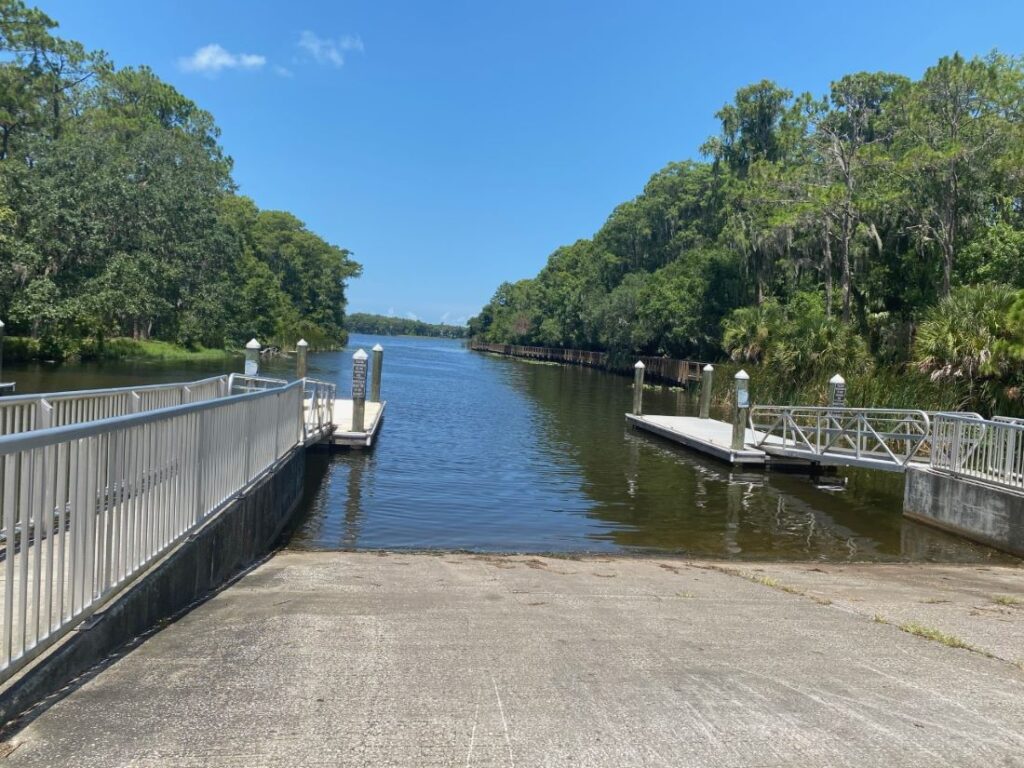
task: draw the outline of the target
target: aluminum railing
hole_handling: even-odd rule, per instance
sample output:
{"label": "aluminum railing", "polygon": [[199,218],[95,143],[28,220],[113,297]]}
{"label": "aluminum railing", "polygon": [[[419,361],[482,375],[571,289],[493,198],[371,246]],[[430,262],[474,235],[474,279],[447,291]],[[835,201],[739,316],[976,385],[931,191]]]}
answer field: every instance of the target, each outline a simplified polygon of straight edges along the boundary
{"label": "aluminum railing", "polygon": [[[335,384],[304,377],[303,382],[304,394],[302,420],[306,442],[312,442],[325,436],[334,429],[333,414],[337,388]],[[264,391],[287,385],[287,380],[277,378],[239,374],[231,374],[228,379],[228,390],[233,394]]]}
{"label": "aluminum railing", "polygon": [[975,416],[952,413],[938,413],[933,420],[932,448],[930,464],[933,469],[1005,487],[1024,490],[1024,421],[1007,417],[998,417],[988,420]]}
{"label": "aluminum railing", "polygon": [[0,680],[4,680],[88,616],[101,603],[130,584],[144,569],[200,525],[229,499],[262,476],[303,439],[304,382],[298,381],[273,389],[91,422],[0,437],[0,498],[2,502],[3,547],[0,562]]}
{"label": "aluminum railing", "polygon": [[288,381],[284,379],[262,376],[233,373],[228,376],[228,392],[231,394],[237,394],[262,391],[279,387],[286,385]]}
{"label": "aluminum railing", "polygon": [[755,446],[770,452],[798,458],[806,458],[824,463],[865,466],[902,471],[912,460],[926,460],[931,433],[929,415],[924,411],[903,409],[770,406],[752,406],[750,413],[750,424],[755,436]]}
{"label": "aluminum railing", "polygon": [[335,384],[307,378],[302,380],[304,388],[303,405],[303,424],[305,440],[308,443],[322,438],[334,430],[334,407],[336,398],[337,388]]}
{"label": "aluminum railing", "polygon": [[161,408],[210,400],[228,394],[229,376],[217,376],[196,381],[165,384],[16,396],[0,399],[0,435],[9,435],[40,429],[81,423],[148,411]]}

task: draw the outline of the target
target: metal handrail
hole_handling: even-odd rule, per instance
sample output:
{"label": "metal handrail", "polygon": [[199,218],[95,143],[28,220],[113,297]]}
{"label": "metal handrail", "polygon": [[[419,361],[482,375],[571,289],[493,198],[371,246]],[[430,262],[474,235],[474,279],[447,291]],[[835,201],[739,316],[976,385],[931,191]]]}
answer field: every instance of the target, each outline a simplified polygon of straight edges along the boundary
{"label": "metal handrail", "polygon": [[305,438],[303,415],[306,382],[296,381],[281,387],[76,424],[41,429],[0,437],[0,498],[2,502],[3,557],[0,566],[0,680],[5,679],[85,619],[99,604],[135,580],[147,567],[200,525],[239,492],[258,480]]}
{"label": "metal handrail", "polygon": [[978,481],[1024,491],[1024,421],[1010,417],[995,417],[991,419],[972,418],[953,413],[938,414],[934,420],[930,464],[933,469],[957,476],[968,477]]}
{"label": "metal handrail", "polygon": [[826,406],[777,406],[763,405],[751,407],[749,419],[756,447],[795,456],[838,459],[845,463],[875,466],[888,464],[894,469],[901,469],[915,459],[921,458],[928,445],[931,432],[929,415],[924,411],[913,409],[873,408],[857,408]]}
{"label": "metal handrail", "polygon": [[36,394],[7,397],[0,400],[0,435],[15,434],[38,429],[90,421],[216,398],[226,395],[229,377],[223,375],[187,382]]}
{"label": "metal handrail", "polygon": [[237,391],[246,392],[262,391],[283,386],[289,382],[285,379],[254,375],[233,373],[228,376],[228,391],[233,394]]}
{"label": "metal handrail", "polygon": [[302,380],[304,389],[303,406],[303,424],[307,442],[324,437],[334,430],[334,407],[337,395],[337,385],[330,383],[306,377]]}

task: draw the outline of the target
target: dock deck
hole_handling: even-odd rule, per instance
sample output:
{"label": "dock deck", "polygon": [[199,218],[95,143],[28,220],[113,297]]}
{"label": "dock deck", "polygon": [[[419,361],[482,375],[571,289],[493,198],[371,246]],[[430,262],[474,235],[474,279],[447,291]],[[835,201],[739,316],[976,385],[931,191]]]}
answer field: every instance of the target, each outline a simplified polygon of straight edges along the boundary
{"label": "dock deck", "polygon": [[734,465],[757,466],[766,466],[769,462],[768,454],[764,451],[750,446],[758,436],[750,428],[746,430],[745,443],[747,447],[738,450],[731,447],[732,435],[732,425],[718,420],[693,417],[658,415],[640,415],[626,414],[627,421],[636,428],[656,434],[664,438]]}
{"label": "dock deck", "polygon": [[383,420],[386,402],[377,402],[365,401],[364,431],[357,432],[352,430],[352,417],[353,401],[349,399],[337,399],[334,404],[333,419],[335,426],[333,434],[325,440],[325,444],[335,448],[368,448],[372,446]]}

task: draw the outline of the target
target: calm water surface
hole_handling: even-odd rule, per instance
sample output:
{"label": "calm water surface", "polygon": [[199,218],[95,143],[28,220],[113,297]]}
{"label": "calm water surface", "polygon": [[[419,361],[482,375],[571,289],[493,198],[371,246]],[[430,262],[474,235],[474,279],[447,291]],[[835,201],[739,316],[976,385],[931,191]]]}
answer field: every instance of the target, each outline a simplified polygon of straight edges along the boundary
{"label": "calm water surface", "polygon": [[[805,476],[735,470],[626,427],[623,415],[631,405],[630,380],[588,369],[532,363],[470,352],[459,341],[353,336],[348,351],[310,356],[310,374],[350,386],[352,351],[380,342],[385,348],[384,396],[388,403],[383,429],[374,451],[309,455],[306,498],[289,546],[301,549],[457,549],[510,552],[679,552],[713,557],[761,559],[1007,561],[1011,558],[901,518],[903,476],[855,471],[815,481]],[[223,365],[139,364],[4,367],[21,393],[186,380],[224,372]],[[695,403],[682,391],[652,389],[645,393],[645,411],[652,413],[694,413]],[[284,361],[267,367],[270,375],[290,373]]]}
{"label": "calm water surface", "polygon": [[[533,363],[469,352],[460,341],[354,336],[347,352],[314,357],[311,374],[349,383],[351,351],[380,342],[386,349],[382,390],[388,405],[381,435],[373,452],[337,454],[312,463],[305,515],[289,546],[302,549],[423,548],[548,552],[585,551],[671,551],[718,557],[780,559],[993,561],[1007,559],[997,553],[901,518],[903,476],[861,471],[815,481],[803,476],[735,470],[627,428],[623,418],[631,403],[630,380],[590,369]],[[694,413],[695,403],[685,392],[665,389],[645,393],[647,413]]]}

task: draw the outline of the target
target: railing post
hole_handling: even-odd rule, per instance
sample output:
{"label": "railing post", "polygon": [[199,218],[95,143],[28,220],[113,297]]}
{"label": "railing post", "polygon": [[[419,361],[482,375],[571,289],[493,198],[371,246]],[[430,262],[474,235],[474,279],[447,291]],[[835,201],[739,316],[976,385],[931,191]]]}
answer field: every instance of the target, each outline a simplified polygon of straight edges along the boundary
{"label": "railing post", "polygon": [[198,522],[205,513],[204,505],[205,501],[204,474],[204,469],[207,458],[206,436],[205,432],[206,412],[201,410],[196,416],[196,438],[197,442],[195,476],[194,503],[193,522]]}
{"label": "railing post", "polygon": [[353,401],[352,420],[352,432],[364,432],[367,367],[368,354],[361,348],[353,356],[353,369],[352,392]]}
{"label": "railing post", "polygon": [[253,338],[245,345],[245,359],[244,374],[247,376],[257,376],[259,372],[259,359],[261,346],[257,339]]}
{"label": "railing post", "polygon": [[133,390],[130,394],[131,403],[130,408],[130,413],[139,413],[141,410],[141,396],[137,392]]}
{"label": "railing post", "polygon": [[733,450],[742,450],[745,446],[745,435],[749,406],[749,376],[744,370],[740,370],[734,377],[735,395],[734,404],[732,440],[731,446]]}
{"label": "railing post", "polygon": [[0,384],[4,383],[3,382],[3,350],[5,331],[5,324],[0,320]]}
{"label": "railing post", "polygon": [[378,343],[373,347],[371,395],[370,400],[378,404],[381,400],[381,382],[383,354],[383,347]]}
{"label": "railing post", "polygon": [[634,366],[635,373],[633,387],[633,406],[632,411],[633,415],[638,416],[642,415],[642,406],[645,370],[645,364],[641,361],[637,361]]}
{"label": "railing post", "polygon": [[714,368],[711,364],[707,364],[702,371],[699,418],[708,420],[710,411],[711,396],[714,374]]}
{"label": "railing post", "polygon": [[300,379],[307,377],[307,362],[308,342],[304,339],[300,339],[296,345],[296,377]]}
{"label": "railing post", "polygon": [[38,400],[37,429],[45,429],[53,426],[53,406],[45,399]]}

